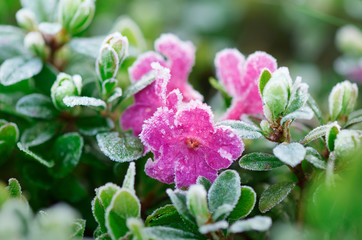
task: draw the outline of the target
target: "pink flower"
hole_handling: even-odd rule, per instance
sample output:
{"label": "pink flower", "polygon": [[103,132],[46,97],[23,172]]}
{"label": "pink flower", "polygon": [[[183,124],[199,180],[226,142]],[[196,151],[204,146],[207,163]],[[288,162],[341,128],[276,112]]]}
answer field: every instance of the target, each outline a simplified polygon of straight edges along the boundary
{"label": "pink flower", "polygon": [[[153,178],[169,184],[175,182],[177,188],[184,186],[188,186],[195,183],[198,176],[203,176],[213,182],[217,176],[218,169],[229,167],[234,160],[240,156],[244,149],[244,144],[234,133],[229,127],[215,126],[213,122],[213,114],[209,106],[198,101],[191,101],[188,103],[181,102],[182,98],[179,92],[175,90],[168,95],[169,107],[160,107],[151,118],[145,121],[140,137],[144,145],[154,153],[154,161],[150,160],[146,163],[145,170],[146,174]],[[175,98],[178,102],[175,108]]]}
{"label": "pink flower", "polygon": [[225,87],[227,92],[232,96],[232,104],[222,119],[226,119],[239,120],[243,114],[252,114],[263,113],[263,106],[260,94],[258,88],[258,79],[263,69],[266,68],[272,72],[276,71],[277,65],[276,60],[270,55],[264,52],[256,52],[248,56],[245,62],[245,58],[237,49],[225,49],[219,52],[218,52],[215,58],[215,64],[218,78]]}
{"label": "pink flower", "polygon": [[[175,89],[179,89],[184,97],[184,101],[189,101],[193,99],[197,99],[202,100],[202,96],[196,91],[192,87],[187,81],[191,70],[195,60],[195,48],[191,42],[184,42],[182,41],[172,34],[163,34],[155,43],[155,48],[158,52],[147,52],[139,56],[135,63],[129,68],[129,73],[131,81],[134,82],[139,80],[152,70],[151,63],[156,62],[162,66],[170,69],[170,76],[166,81],[167,82],[166,95]],[[124,112],[121,119],[121,124],[124,129],[133,129],[133,133],[137,135],[141,132],[143,122],[147,119],[151,117],[158,107],[164,106],[162,98],[156,90],[156,85],[158,85],[157,79],[155,82],[141,91],[135,94],[135,103]]]}

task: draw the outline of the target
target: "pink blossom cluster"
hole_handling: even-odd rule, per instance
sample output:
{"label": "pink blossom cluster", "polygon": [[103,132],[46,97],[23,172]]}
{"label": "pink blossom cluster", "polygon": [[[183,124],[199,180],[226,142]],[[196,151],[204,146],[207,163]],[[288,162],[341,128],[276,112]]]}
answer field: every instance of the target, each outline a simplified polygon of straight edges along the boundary
{"label": "pink blossom cluster", "polygon": [[[242,153],[244,149],[244,143],[234,133],[231,128],[215,125],[213,113],[208,105],[202,103],[202,96],[192,88],[187,81],[195,59],[195,49],[191,42],[184,42],[171,34],[165,34],[155,41],[156,52],[148,52],[140,56],[134,64],[129,69],[130,78],[134,82],[139,80],[151,71],[155,71],[156,81],[135,95],[135,102],[122,115],[121,124],[124,129],[132,129],[135,135],[139,136],[146,149],[152,151],[154,155],[154,160],[149,159],[144,170],[149,176],[166,183],[176,183],[177,188],[194,184],[198,176],[203,176],[212,181],[217,177],[218,170],[228,168]],[[258,52],[250,56],[244,64],[244,57],[237,50],[224,50],[217,54],[215,61],[218,76],[229,92],[233,97],[233,103],[224,118],[239,119],[243,113],[258,113],[262,111],[262,105],[257,86],[257,81],[263,68],[267,68],[273,72],[276,68],[276,60],[266,53]]]}

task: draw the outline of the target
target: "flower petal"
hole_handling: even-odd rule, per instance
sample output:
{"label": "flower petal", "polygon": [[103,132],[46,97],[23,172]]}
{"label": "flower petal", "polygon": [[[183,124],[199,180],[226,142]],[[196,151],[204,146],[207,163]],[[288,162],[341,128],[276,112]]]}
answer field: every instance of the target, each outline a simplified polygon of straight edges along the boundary
{"label": "flower petal", "polygon": [[121,116],[121,125],[124,130],[130,129],[134,129],[133,130],[134,135],[138,136],[141,132],[142,130],[142,126],[145,120],[149,119],[153,115],[157,108],[156,109],[153,105],[145,104],[134,104],[125,110]]}
{"label": "flower petal", "polygon": [[155,162],[150,159],[146,162],[145,169],[145,173],[149,176],[158,180],[165,183],[169,184],[174,182],[175,175],[175,171],[174,169],[176,159],[173,158],[173,156],[169,156],[168,152],[163,151],[162,147],[160,153],[159,152],[155,152],[154,154]]}

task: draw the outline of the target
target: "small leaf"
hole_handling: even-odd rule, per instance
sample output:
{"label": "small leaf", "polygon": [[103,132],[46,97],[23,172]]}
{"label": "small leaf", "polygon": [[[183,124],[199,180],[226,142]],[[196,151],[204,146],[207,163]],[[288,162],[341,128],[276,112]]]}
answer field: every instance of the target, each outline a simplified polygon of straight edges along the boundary
{"label": "small leaf", "polygon": [[280,124],[284,124],[286,122],[290,120],[301,119],[309,120],[313,118],[314,114],[314,112],[308,107],[304,107],[302,108],[297,110],[283,117],[280,123]]}
{"label": "small leaf", "polygon": [[209,80],[210,85],[215,89],[219,91],[223,97],[225,102],[225,104],[227,107],[231,105],[232,98],[229,94],[225,89],[224,87],[219,81],[212,77],[210,77]]}
{"label": "small leaf", "polygon": [[306,160],[316,167],[322,169],[326,169],[327,165],[327,163],[323,160],[322,156],[318,153],[318,151],[311,147],[307,147],[306,149],[306,153],[305,160]]}
{"label": "small leaf", "polygon": [[305,145],[306,144],[324,136],[325,136],[327,130],[330,126],[330,124],[326,124],[328,125],[323,125],[316,128],[315,128],[309,132],[301,142],[301,143]]}
{"label": "small leaf", "polygon": [[285,199],[289,193],[293,190],[296,184],[292,182],[283,182],[276,184],[272,185],[262,193],[261,197],[259,201],[259,210],[263,213],[265,213]]}
{"label": "small leaf", "polygon": [[93,199],[92,204],[92,212],[95,219],[99,225],[100,230],[102,233],[106,233],[107,229],[105,223],[105,214],[106,210],[110,204],[115,193],[119,191],[120,189],[121,188],[116,185],[111,183],[107,183],[107,184],[101,187],[96,189],[96,197]]}
{"label": "small leaf", "polygon": [[182,219],[174,206],[170,204],[169,204],[157,209],[150,215],[146,218],[145,225],[148,226],[166,226],[183,230],[188,230],[188,228],[185,223]]}
{"label": "small leaf", "polygon": [[301,79],[302,78],[298,77],[297,78],[293,85],[291,89],[291,94],[288,105],[286,109],[285,114],[287,115],[296,111],[303,107],[307,101],[309,97],[308,90],[308,85],[304,83],[301,83]]}
{"label": "small leaf", "polygon": [[108,231],[113,239],[118,239],[123,236],[129,231],[126,225],[127,218],[134,217],[140,217],[140,203],[137,197],[126,189],[121,189],[113,196],[112,201],[108,208],[107,208],[105,217],[106,219],[106,226]]}
{"label": "small leaf", "polygon": [[248,123],[242,121],[234,120],[226,120],[224,121],[218,122],[217,125],[226,126],[231,127],[238,136],[243,139],[252,139],[263,138],[263,136],[261,130],[257,127]]}
{"label": "small leaf", "polygon": [[82,219],[76,219],[76,220],[73,224],[73,233],[71,237],[71,239],[76,238],[76,239],[78,238],[82,239],[83,238],[86,224],[86,220]]}
{"label": "small leaf", "polygon": [[61,31],[62,27],[61,24],[57,23],[43,22],[41,23],[40,23],[38,27],[41,32],[41,33],[49,35],[54,35]]}
{"label": "small leaf", "polygon": [[69,107],[80,106],[94,107],[98,107],[104,109],[106,108],[106,104],[103,100],[91,97],[81,96],[66,96],[63,100],[64,104]]}
{"label": "small leaf", "polygon": [[1,66],[0,69],[0,83],[6,86],[12,85],[23,80],[29,79],[30,78],[37,74],[41,71],[43,64],[41,60],[37,58],[30,58],[17,57],[6,60]]}
{"label": "small leaf", "polygon": [[89,136],[93,136],[99,133],[106,132],[107,132],[114,128],[114,124],[112,120],[108,118],[104,118],[99,116],[93,116],[91,117],[87,117],[79,118],[76,122],[77,128],[80,133]]}
{"label": "small leaf", "polygon": [[175,192],[170,189],[167,189],[166,193],[168,194],[172,203],[177,210],[180,215],[186,220],[192,224],[196,223],[195,222],[194,218],[189,212],[187,208],[186,199],[186,197],[183,193],[179,192]]}
{"label": "small leaf", "polygon": [[314,113],[314,114],[317,118],[320,123],[321,124],[322,124],[323,126],[324,122],[321,111],[318,106],[315,100],[309,95],[309,97],[307,101],[307,105],[311,108]]}
{"label": "small leaf", "polygon": [[15,178],[10,178],[8,181],[8,185],[7,189],[9,193],[10,197],[15,198],[20,198],[22,194],[21,186],[17,179]]}
{"label": "small leaf", "polygon": [[195,217],[197,225],[201,226],[205,224],[209,221],[210,217],[210,213],[208,208],[207,199],[206,197],[207,193],[203,185],[198,185],[194,184],[196,185],[191,185],[188,191],[187,192],[186,199],[187,207],[190,213]]}
{"label": "small leaf", "polygon": [[234,221],[244,218],[250,214],[254,207],[256,202],[256,194],[253,188],[246,186],[242,186],[241,189],[241,195],[238,201],[238,202],[233,210],[230,214],[228,218],[229,220]]}
{"label": "small leaf", "polygon": [[211,184],[210,180],[209,180],[206,178],[202,176],[199,176],[197,179],[196,184],[198,184],[203,185],[206,191],[208,191],[211,186]]}
{"label": "small leaf", "polygon": [[271,77],[271,72],[267,69],[263,69],[263,70],[260,76],[259,81],[259,91],[261,95],[262,97],[263,95],[263,91],[265,86],[270,79]]}
{"label": "small leaf", "polygon": [[228,222],[224,220],[218,222],[207,224],[204,225],[199,228],[199,232],[203,234],[207,234],[211,232],[215,232],[222,229],[227,229],[229,226]]}
{"label": "small leaf", "polygon": [[132,161],[129,165],[126,175],[123,182],[122,188],[128,189],[131,192],[135,194],[134,184],[135,180],[136,171],[135,167],[135,163],[133,162]]}
{"label": "small leaf", "polygon": [[59,127],[59,125],[53,122],[37,122],[35,125],[30,128],[26,129],[23,133],[21,137],[21,141],[25,146],[30,147],[39,145],[46,142],[52,138],[56,133]]}
{"label": "small leaf", "polygon": [[281,161],[290,166],[294,167],[301,163],[301,161],[305,158],[306,150],[301,144],[297,143],[291,143],[286,145],[284,143],[280,144],[276,147],[273,150],[274,155]]}
{"label": "small leaf", "polygon": [[117,87],[118,88],[115,88],[112,94],[108,99],[107,102],[110,103],[122,97],[123,93],[122,89]]}
{"label": "small leaf", "polygon": [[97,134],[97,141],[100,148],[102,152],[112,160],[119,162],[127,162],[135,160],[141,157],[143,153],[143,146],[140,140],[129,132],[123,133],[123,136],[119,137],[117,132],[109,132],[107,133],[103,133]]}
{"label": "small leaf", "polygon": [[168,227],[158,226],[156,227],[148,227],[144,229],[147,235],[151,237],[151,239],[164,240],[195,240],[199,239],[197,236],[191,233],[187,232],[181,230]]}
{"label": "small leaf", "polygon": [[132,96],[146,87],[155,81],[155,76],[153,72],[150,73],[145,75],[142,78],[131,85],[125,90],[122,96],[122,97],[119,98],[118,103]]}
{"label": "small leaf", "polygon": [[63,177],[70,173],[78,164],[81,156],[84,143],[82,137],[77,133],[66,133],[58,138],[55,142],[54,147],[54,154],[55,164],[52,170],[55,177]]}
{"label": "small leaf", "polygon": [[0,156],[1,154],[0,163],[2,163],[9,156],[17,141],[18,141],[19,135],[19,131],[17,125],[13,123],[9,123],[5,121],[0,121]]}
{"label": "small leaf", "polygon": [[336,123],[334,124],[332,124],[326,131],[326,143],[327,147],[330,152],[334,151],[335,141],[340,130],[340,128],[338,124]]}
{"label": "small leaf", "polygon": [[[232,170],[227,170],[222,172],[214,182],[209,190],[208,195],[209,207],[215,221],[225,219],[236,205],[241,193],[240,181],[240,177],[236,171]],[[230,211],[226,212],[222,215],[215,218],[215,214],[217,213],[218,209],[223,207],[224,205],[228,205],[231,207]]]}
{"label": "small leaf", "polygon": [[241,157],[239,163],[241,167],[248,170],[257,171],[267,171],[283,166],[283,162],[281,162],[278,158],[273,155],[264,153],[250,153]]}
{"label": "small leaf", "polygon": [[356,111],[351,113],[348,117],[348,121],[345,123],[344,127],[346,128],[350,126],[355,124],[360,123],[362,122],[362,109]]}
{"label": "small leaf", "polygon": [[48,161],[39,156],[35,153],[30,150],[29,149],[28,147],[24,145],[20,142],[17,143],[18,148],[33,159],[34,159],[38,162],[44,166],[48,168],[50,168],[54,166],[54,160]]}
{"label": "small leaf", "polygon": [[258,231],[266,231],[271,227],[272,223],[272,221],[270,217],[264,216],[255,216],[255,217],[245,220],[241,220],[236,222],[229,228],[229,232],[234,233],[239,233],[247,231],[253,231],[251,230]]}
{"label": "small leaf", "polygon": [[57,115],[58,113],[56,109],[54,107],[49,97],[45,96],[46,95],[38,94],[34,93],[23,97],[17,102],[16,107],[16,111],[26,116],[32,117],[35,118],[47,119],[51,119]]}

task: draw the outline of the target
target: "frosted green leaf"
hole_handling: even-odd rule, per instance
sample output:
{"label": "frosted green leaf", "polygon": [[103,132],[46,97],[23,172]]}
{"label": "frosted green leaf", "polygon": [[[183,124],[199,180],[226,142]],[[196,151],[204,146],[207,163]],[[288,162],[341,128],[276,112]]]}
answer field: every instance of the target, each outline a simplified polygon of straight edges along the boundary
{"label": "frosted green leaf", "polygon": [[129,191],[125,189],[120,189],[113,197],[111,203],[106,210],[105,218],[106,220],[106,225],[108,232],[113,239],[118,239],[126,234],[128,231],[126,224],[127,219],[131,217],[140,217],[140,203],[138,199],[134,194]]}
{"label": "frosted green leaf", "polygon": [[207,199],[207,193],[205,189],[202,185],[198,185],[194,184],[196,185],[191,185],[188,191],[187,190],[186,201],[187,207],[189,211],[195,218],[198,226],[201,226],[208,222],[211,216],[208,208]]}
{"label": "frosted green leaf", "polygon": [[155,210],[152,214],[147,217],[145,223],[146,226],[167,226],[177,228],[181,228],[184,224],[183,220],[182,219],[174,206],[170,204],[169,204]]}
{"label": "frosted green leaf", "polygon": [[259,201],[259,210],[263,213],[265,213],[285,199],[288,195],[294,188],[296,184],[293,182],[283,182],[276,184],[272,185],[262,193],[261,197]]}
{"label": "frosted green leaf", "polygon": [[109,132],[107,133],[103,133],[97,134],[97,139],[98,145],[103,153],[113,161],[122,162],[127,162],[135,160],[141,157],[143,153],[143,146],[139,138],[128,132],[122,133],[122,137],[116,132]]}
{"label": "frosted green leaf", "polygon": [[26,49],[24,48],[23,43],[25,35],[24,31],[20,28],[8,25],[0,25],[0,61],[4,61],[20,55],[24,55],[28,54]]}
{"label": "frosted green leaf", "polygon": [[22,194],[21,186],[17,179],[15,178],[10,178],[8,181],[8,185],[7,189],[9,193],[10,197],[16,198],[20,198]]}
{"label": "frosted green leaf", "polygon": [[162,240],[195,240],[199,239],[197,236],[191,233],[187,232],[181,230],[168,227],[158,226],[156,227],[149,227],[145,228],[145,233],[153,239]]}
{"label": "frosted green leaf", "polygon": [[315,128],[309,132],[301,142],[303,144],[308,144],[308,143],[313,141],[324,136],[325,136],[327,130],[330,126],[330,124],[326,124],[328,125],[323,125],[316,128]]}
{"label": "frosted green leaf", "polygon": [[[233,170],[226,170],[219,175],[212,185],[209,190],[208,195],[209,208],[213,216],[213,220],[222,220],[226,218],[230,213],[236,205],[241,193],[240,178],[237,172]],[[228,211],[223,211],[223,215],[217,212],[226,208],[223,206],[227,206]]]}
{"label": "frosted green leaf", "polygon": [[322,156],[318,153],[318,151],[311,147],[306,147],[306,153],[305,160],[306,160],[316,167],[322,169],[326,169],[327,165],[327,163],[323,160]]}
{"label": "frosted green leaf", "polygon": [[297,110],[283,117],[281,121],[280,120],[280,124],[284,124],[286,122],[290,120],[301,119],[309,120],[313,118],[314,114],[314,112],[308,107],[304,107],[302,108]]}
{"label": "frosted green leaf", "polygon": [[43,22],[38,25],[39,29],[43,34],[54,35],[61,31],[62,27],[61,24],[57,23],[45,22]]}
{"label": "frosted green leaf", "polygon": [[203,185],[206,191],[208,191],[211,186],[211,182],[206,178],[202,176],[199,176],[197,179],[196,184]]}
{"label": "frosted green leaf", "polygon": [[303,107],[306,103],[309,97],[308,90],[308,85],[304,83],[301,83],[301,79],[302,78],[298,77],[297,78],[293,85],[291,89],[291,94],[288,105],[284,114],[287,115],[294,112]]}
{"label": "frosted green leaf", "polygon": [[170,189],[167,189],[166,193],[168,194],[172,203],[177,210],[178,212],[184,219],[193,224],[195,223],[194,217],[190,214],[187,208],[186,200],[186,196],[183,193],[179,192],[175,192]]}
{"label": "frosted green leaf", "polygon": [[325,135],[326,143],[327,147],[330,152],[334,151],[335,141],[340,130],[340,126],[336,123],[335,123],[331,125],[330,126],[326,131],[326,137]]}
{"label": "frosted green leaf", "polygon": [[272,75],[271,76],[271,72],[267,69],[264,69],[261,75],[260,76],[258,84],[259,84],[259,92],[263,97],[263,93],[265,86],[270,79]]}
{"label": "frosted green leaf", "polygon": [[301,163],[301,161],[305,158],[306,150],[302,145],[298,143],[293,143],[287,144],[281,143],[283,144],[280,144],[276,147],[273,150],[274,155],[281,161],[290,166],[294,167]]}
{"label": "frosted green leaf", "polygon": [[254,207],[256,202],[256,194],[253,188],[252,188],[248,186],[242,186],[241,189],[241,195],[238,201],[238,202],[233,210],[230,214],[228,218],[229,220],[234,221],[244,218],[250,214]]}
{"label": "frosted green leaf", "polygon": [[252,139],[263,138],[263,136],[260,129],[257,127],[253,125],[242,121],[234,120],[227,120],[219,122],[218,121],[217,125],[222,126],[226,126],[231,127],[237,136],[243,139]]}
{"label": "frosted green leaf", "polygon": [[307,105],[311,108],[314,113],[314,114],[320,123],[321,124],[322,124],[323,126],[324,122],[321,111],[318,106],[315,100],[309,95],[309,97],[307,101]]}
{"label": "frosted green leaf", "polygon": [[105,36],[95,36],[97,37],[83,38],[72,38],[72,39],[69,43],[70,48],[78,53],[80,53],[84,55],[89,56],[95,59],[97,58],[99,53],[99,49],[100,49]]}
{"label": "frosted green leaf", "polygon": [[21,137],[21,142],[25,145],[29,147],[36,146],[46,142],[52,138],[57,132],[59,125],[53,122],[39,122],[30,128],[26,129],[23,133]]}
{"label": "frosted green leaf", "polygon": [[133,162],[132,161],[129,165],[126,175],[123,182],[122,188],[128,189],[131,192],[135,194],[134,184],[135,180],[136,171],[135,167],[135,163]]}
{"label": "frosted green leaf", "polygon": [[27,116],[35,118],[47,119],[51,119],[57,115],[58,113],[57,111],[54,107],[49,97],[46,96],[41,94],[34,93],[23,97],[17,102],[16,107],[16,111],[26,116]]}
{"label": "frosted green leaf", "polygon": [[221,229],[227,229],[229,226],[228,222],[224,220],[223,221],[219,221],[217,222],[204,225],[199,228],[199,232],[203,234],[208,234],[208,233],[217,231]]}
{"label": "frosted green leaf", "polygon": [[11,152],[13,148],[18,140],[19,136],[19,131],[17,125],[13,123],[9,123],[5,121],[0,120],[0,155],[1,153],[0,163],[2,163]]}
{"label": "frosted green leaf", "polygon": [[43,64],[41,60],[37,58],[32,58],[16,57],[7,60],[1,65],[0,70],[0,81],[2,85],[8,86],[30,78],[37,74],[41,71]]}
{"label": "frosted green leaf", "polygon": [[265,153],[252,153],[242,156],[239,161],[240,167],[241,167],[248,170],[257,171],[268,171],[279,167],[285,165],[278,158],[273,155]]}
{"label": "frosted green leaf", "polygon": [[48,168],[50,168],[54,166],[54,161],[52,160],[48,161],[44,159],[35,153],[31,151],[28,147],[24,145],[20,142],[18,142],[17,145],[19,149],[27,155],[34,159],[39,163]]}
{"label": "frosted green leaf", "polygon": [[94,107],[98,107],[104,109],[106,108],[106,104],[103,100],[91,97],[81,96],[66,96],[63,100],[64,104],[69,107],[80,106]]}
{"label": "frosted green leaf", "polygon": [[270,228],[272,224],[272,220],[270,217],[264,216],[255,216],[255,217],[245,220],[241,220],[236,222],[230,226],[229,231],[229,232],[234,233],[239,233],[247,231],[253,231],[251,230],[258,231],[266,231]]}
{"label": "frosted green leaf", "polygon": [[362,121],[362,109],[358,110],[354,112],[353,112],[348,116],[348,120],[344,126],[344,127],[348,127],[354,124],[361,123]]}

